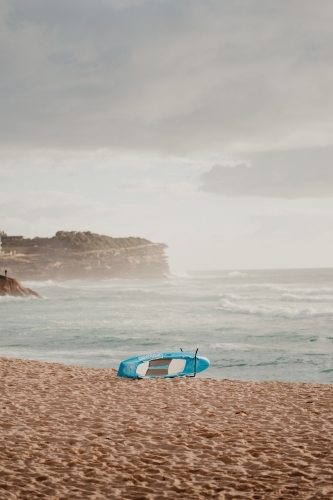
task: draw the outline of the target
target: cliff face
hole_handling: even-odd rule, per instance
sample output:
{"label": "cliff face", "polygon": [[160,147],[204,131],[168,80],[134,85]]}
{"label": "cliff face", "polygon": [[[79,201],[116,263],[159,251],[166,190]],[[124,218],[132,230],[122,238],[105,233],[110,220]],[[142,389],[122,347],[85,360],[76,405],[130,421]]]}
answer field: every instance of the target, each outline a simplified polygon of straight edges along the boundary
{"label": "cliff face", "polygon": [[13,239],[2,237],[4,253],[0,254],[0,267],[8,270],[9,274],[18,276],[23,280],[43,280],[52,279],[57,280],[80,279],[136,278],[157,278],[165,276],[169,271],[167,260],[165,254],[166,244],[156,244],[140,238],[113,238],[90,233],[64,232],[57,232],[53,238]]}
{"label": "cliff face", "polygon": [[0,275],[0,296],[6,296],[6,295],[18,297],[24,297],[33,296],[41,298],[39,294],[33,291],[28,288],[23,287],[23,285],[17,280]]}

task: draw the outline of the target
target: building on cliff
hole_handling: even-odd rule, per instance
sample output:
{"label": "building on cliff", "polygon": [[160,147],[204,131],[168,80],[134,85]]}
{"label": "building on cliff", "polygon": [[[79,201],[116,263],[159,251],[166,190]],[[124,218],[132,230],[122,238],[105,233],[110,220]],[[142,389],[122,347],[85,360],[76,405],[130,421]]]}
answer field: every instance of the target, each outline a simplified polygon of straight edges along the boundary
{"label": "building on cliff", "polygon": [[58,231],[54,237],[45,238],[2,237],[3,252],[0,257],[0,266],[7,268],[9,273],[21,280],[44,280],[51,279],[58,280],[81,279],[139,278],[160,278],[165,276],[170,272],[165,251],[167,245],[159,243],[154,243],[145,239],[136,237],[120,238],[114,238],[89,232],[73,232]]}
{"label": "building on cliff", "polygon": [[14,244],[18,242],[22,242],[24,239],[24,237],[20,235],[21,236],[16,235],[12,236],[7,235],[4,231],[0,231],[0,254],[2,251],[2,247],[7,246],[11,246]]}

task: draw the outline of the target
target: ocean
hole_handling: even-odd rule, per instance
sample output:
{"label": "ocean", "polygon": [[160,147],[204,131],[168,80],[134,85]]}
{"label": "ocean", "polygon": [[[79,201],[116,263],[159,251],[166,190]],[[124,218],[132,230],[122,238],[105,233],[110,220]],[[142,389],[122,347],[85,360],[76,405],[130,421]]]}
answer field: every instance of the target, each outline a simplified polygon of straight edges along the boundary
{"label": "ocean", "polygon": [[122,359],[141,354],[166,350],[196,350],[210,359],[211,367],[200,376],[255,381],[271,380],[294,382],[333,383],[333,269],[311,269],[307,270],[273,270],[190,272],[159,280],[113,280],[93,282],[74,281],[68,282],[24,282],[23,284],[40,293],[44,299],[21,299],[9,297],[0,297],[0,355],[4,356],[92,367],[117,368]]}

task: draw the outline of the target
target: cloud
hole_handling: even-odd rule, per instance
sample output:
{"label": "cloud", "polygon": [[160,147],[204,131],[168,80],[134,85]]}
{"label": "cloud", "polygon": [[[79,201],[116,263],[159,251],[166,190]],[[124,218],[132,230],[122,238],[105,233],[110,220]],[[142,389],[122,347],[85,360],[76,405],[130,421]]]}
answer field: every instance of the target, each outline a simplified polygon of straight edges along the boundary
{"label": "cloud", "polygon": [[253,212],[253,216],[264,218],[297,218],[299,219],[303,217],[307,219],[316,217],[320,219],[329,218],[333,217],[333,206],[318,206],[317,200],[313,200],[316,206],[301,207],[297,206],[285,206],[281,207],[271,206],[266,206],[259,210]]}
{"label": "cloud", "polygon": [[1,166],[0,169],[0,182],[5,182],[13,180],[14,176],[12,172],[4,170],[1,170]]}
{"label": "cloud", "polygon": [[145,194],[156,195],[173,195],[177,196],[184,197],[195,195],[197,190],[194,185],[188,182],[163,182],[149,178],[136,181],[121,184],[119,188],[121,191],[129,193]]}
{"label": "cloud", "polygon": [[111,213],[111,208],[107,205],[103,203],[87,199],[76,193],[66,193],[50,191],[49,192],[41,191],[29,192],[24,194],[18,193],[12,193],[0,192],[0,199],[1,219],[11,218],[23,220],[29,223],[33,223],[41,219],[48,219],[67,220],[73,217],[83,218],[98,215],[106,215]]}
{"label": "cloud", "polygon": [[252,157],[252,164],[239,163],[234,166],[224,166],[216,164],[201,176],[201,183],[200,190],[226,196],[252,196],[282,198],[317,198],[333,196],[333,148],[319,148],[321,149],[302,150],[257,154]]}
{"label": "cloud", "polygon": [[138,221],[145,221],[151,210],[133,202],[123,203],[113,200],[109,203],[95,200],[76,192],[45,191],[35,190],[22,193],[12,193],[0,190],[0,230],[4,230],[8,234],[22,234],[27,237],[44,236],[50,236],[59,230],[93,231],[102,234],[107,234],[115,237],[130,236],[128,235],[141,236],[138,227]]}
{"label": "cloud", "polygon": [[206,171],[211,165],[213,161],[222,161],[226,162],[231,160],[223,156],[207,155],[204,157],[197,155],[180,156],[170,155],[163,155],[152,152],[126,151],[113,150],[108,148],[102,148],[95,150],[90,150],[30,148],[26,147],[18,148],[4,148],[0,149],[0,179],[8,179],[14,176],[14,171],[27,169],[31,172],[40,172],[49,170],[72,171],[86,168],[92,170],[119,170],[134,169],[139,170],[180,168],[186,171],[196,173]]}
{"label": "cloud", "polygon": [[0,41],[2,48],[0,60],[1,79],[0,102],[2,110],[0,124],[0,141],[3,146],[24,144],[36,148],[85,149],[115,148],[137,150],[155,150],[174,155],[181,155],[196,151],[228,150],[237,151],[278,149],[325,146],[332,143],[333,111],[333,75],[331,70],[333,59],[332,0],[321,1],[229,0],[109,0],[70,0],[3,0],[1,7]]}

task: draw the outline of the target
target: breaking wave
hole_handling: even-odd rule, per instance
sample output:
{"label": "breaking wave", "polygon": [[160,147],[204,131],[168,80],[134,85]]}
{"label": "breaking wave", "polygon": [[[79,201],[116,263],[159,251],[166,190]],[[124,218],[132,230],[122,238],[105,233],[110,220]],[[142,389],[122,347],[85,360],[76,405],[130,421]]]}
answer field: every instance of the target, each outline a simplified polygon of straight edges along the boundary
{"label": "breaking wave", "polygon": [[324,295],[319,294],[318,296],[314,295],[313,296],[309,295],[303,296],[290,293],[285,293],[280,296],[280,301],[293,302],[316,302],[320,303],[328,301],[333,301],[333,295]]}
{"label": "breaking wave", "polygon": [[291,319],[307,318],[311,317],[326,316],[333,316],[333,308],[327,307],[320,310],[313,307],[295,307],[290,306],[286,307],[281,307],[274,305],[261,304],[255,305],[243,304],[239,304],[232,302],[227,299],[222,299],[217,309],[222,310],[226,312],[238,314],[244,314],[261,316],[272,317],[277,317]]}
{"label": "breaking wave", "polygon": [[12,303],[14,303],[18,301],[22,301],[24,302],[34,300],[42,300],[32,295],[24,297],[20,297],[5,295],[7,296],[0,296],[0,303],[14,302]]}
{"label": "breaking wave", "polygon": [[331,295],[333,299],[333,287],[323,287],[317,288],[313,287],[309,288],[305,287],[293,287],[283,286],[276,284],[269,284],[265,283],[261,284],[255,283],[257,284],[246,284],[238,285],[236,289],[242,289],[252,291],[265,290],[274,291],[272,292],[300,293],[306,295],[311,295],[315,294],[320,295],[324,294]]}
{"label": "breaking wave", "polygon": [[239,271],[231,271],[233,272],[229,272],[228,275],[230,277],[246,277],[247,275],[247,273],[243,273]]}

